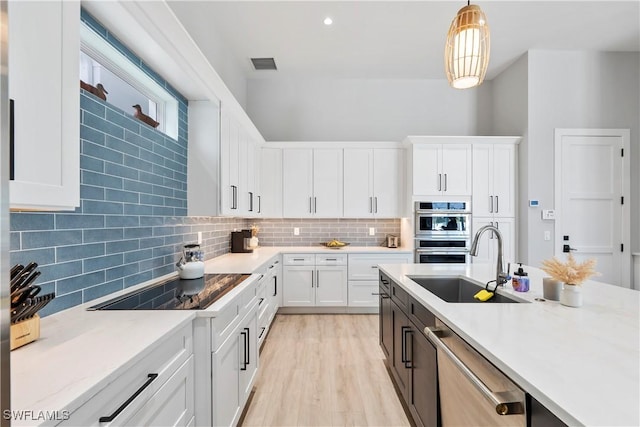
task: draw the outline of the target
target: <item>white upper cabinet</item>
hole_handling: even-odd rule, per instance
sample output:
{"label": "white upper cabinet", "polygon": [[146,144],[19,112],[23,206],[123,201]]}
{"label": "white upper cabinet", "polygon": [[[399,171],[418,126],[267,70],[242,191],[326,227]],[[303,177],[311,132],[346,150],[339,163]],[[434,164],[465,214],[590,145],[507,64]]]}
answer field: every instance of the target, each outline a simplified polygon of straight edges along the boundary
{"label": "white upper cabinet", "polygon": [[261,215],[268,218],[279,217],[283,216],[282,188],[283,184],[282,149],[274,148],[262,148],[260,151],[260,191],[259,208]]}
{"label": "white upper cabinet", "polygon": [[220,186],[220,144],[219,140],[220,130],[220,111],[218,103],[209,101],[189,101],[189,134],[187,163],[188,216],[219,216]]}
{"label": "white upper cabinet", "polygon": [[470,196],[472,191],[471,178],[472,153],[471,144],[446,143],[442,144],[431,143],[427,144],[413,144],[413,195],[436,196],[440,195],[453,196]]}
{"label": "white upper cabinet", "polygon": [[260,157],[258,153],[260,140],[256,139],[246,127],[222,106],[220,116],[220,185],[219,189],[220,195],[220,214],[227,216],[253,217],[258,216],[259,204],[257,185]]}
{"label": "white upper cabinet", "polygon": [[[494,221],[490,218],[474,216],[472,222],[473,234],[482,227],[486,225],[492,225],[496,227],[500,230],[503,241],[503,254],[505,263],[513,264],[519,261],[516,258],[516,241],[515,218],[500,218]],[[497,258],[498,247],[497,238],[492,232],[487,232],[482,235],[479,245],[478,255],[475,257],[471,257],[472,263],[488,263],[495,265]]]}
{"label": "white upper cabinet", "polygon": [[402,199],[402,185],[401,164],[402,158],[400,149],[389,148],[359,149],[344,149],[344,216],[355,218],[377,217],[384,218],[395,218],[400,216]]}
{"label": "white upper cabinet", "polygon": [[283,150],[283,216],[287,218],[320,217],[341,217],[343,213],[342,202],[343,187],[342,149],[300,149],[288,148]]}
{"label": "white upper cabinet", "polygon": [[496,218],[503,217],[515,217],[516,153],[516,148],[515,144],[483,143],[473,145],[473,212],[474,216],[492,217]]}
{"label": "white upper cabinet", "polygon": [[9,21],[9,96],[14,102],[14,178],[10,183],[10,205],[12,209],[47,210],[72,210],[80,204],[79,102],[80,2],[72,1],[28,2],[14,1],[8,3]]}

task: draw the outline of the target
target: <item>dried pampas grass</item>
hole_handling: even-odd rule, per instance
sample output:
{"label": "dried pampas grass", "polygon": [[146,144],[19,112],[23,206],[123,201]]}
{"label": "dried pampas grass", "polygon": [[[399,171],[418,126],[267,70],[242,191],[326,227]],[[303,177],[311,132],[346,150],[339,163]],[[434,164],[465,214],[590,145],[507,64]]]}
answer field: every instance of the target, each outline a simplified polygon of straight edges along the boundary
{"label": "dried pampas grass", "polygon": [[589,259],[581,263],[577,262],[570,252],[567,257],[567,262],[563,263],[554,257],[552,259],[542,261],[542,265],[541,269],[551,276],[554,279],[569,284],[576,285],[580,285],[590,277],[601,274],[595,271],[596,259]]}

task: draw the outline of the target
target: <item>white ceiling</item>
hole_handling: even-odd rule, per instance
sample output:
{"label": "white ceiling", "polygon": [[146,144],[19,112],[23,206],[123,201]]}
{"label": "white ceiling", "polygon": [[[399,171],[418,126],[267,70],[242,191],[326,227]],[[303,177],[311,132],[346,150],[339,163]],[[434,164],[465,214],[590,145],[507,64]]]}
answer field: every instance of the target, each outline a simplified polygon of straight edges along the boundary
{"label": "white ceiling", "polygon": [[[467,3],[463,1],[264,1],[170,1],[170,6],[205,54],[215,51],[207,46],[213,37],[220,37],[227,55],[232,55],[243,65],[247,78],[273,78],[303,76],[342,78],[444,78],[443,53],[448,28],[458,9]],[[579,49],[613,51],[640,51],[640,0],[626,1],[473,1],[485,11],[491,30],[491,56],[487,79],[491,79],[529,49]],[[279,71],[254,71],[250,62],[250,57],[274,57]],[[323,19],[329,15],[335,23],[330,27],[323,25]]]}

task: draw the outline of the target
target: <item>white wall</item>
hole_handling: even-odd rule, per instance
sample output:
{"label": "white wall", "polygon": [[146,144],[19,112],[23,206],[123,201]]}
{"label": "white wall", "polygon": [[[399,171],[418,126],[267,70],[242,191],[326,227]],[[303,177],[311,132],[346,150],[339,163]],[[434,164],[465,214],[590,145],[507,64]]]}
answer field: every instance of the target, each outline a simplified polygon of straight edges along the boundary
{"label": "white wall", "polygon": [[517,255],[519,261],[527,262],[528,256],[528,247],[527,243],[529,236],[527,224],[528,203],[527,192],[529,178],[528,151],[529,147],[528,138],[528,55],[524,54],[509,67],[492,81],[492,107],[493,111],[491,133],[498,135],[518,135],[523,136],[518,148],[518,170],[517,203],[518,227],[517,231],[518,247]]}
{"label": "white wall", "polygon": [[489,85],[474,89],[463,91],[450,88],[446,80],[338,79],[298,79],[276,80],[248,79],[247,113],[267,141],[321,140],[330,141],[369,140],[400,141],[409,135],[473,135],[480,131],[478,111],[482,111],[487,123],[492,110],[487,103],[491,96],[480,96],[490,91]]}
{"label": "white wall", "polygon": [[[632,168],[631,199],[631,231],[632,246],[636,251],[640,244],[639,174],[640,150],[638,135],[640,128],[640,57],[638,53],[616,53],[572,51],[533,51],[528,53],[528,90],[527,179],[526,191],[520,198],[538,199],[542,208],[554,208],[554,178],[551,167],[554,157],[554,128],[631,128],[631,162]],[[535,265],[554,254],[553,240],[543,241],[543,230],[555,231],[552,222],[542,220],[538,210],[525,209],[521,219],[527,222],[528,238],[523,242],[527,247],[527,263]]]}

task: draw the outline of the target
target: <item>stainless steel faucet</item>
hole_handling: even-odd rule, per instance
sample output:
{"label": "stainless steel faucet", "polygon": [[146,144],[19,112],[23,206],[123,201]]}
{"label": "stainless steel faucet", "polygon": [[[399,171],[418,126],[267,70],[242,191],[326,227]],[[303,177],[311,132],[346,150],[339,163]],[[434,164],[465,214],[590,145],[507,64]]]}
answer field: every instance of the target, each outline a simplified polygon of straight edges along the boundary
{"label": "stainless steel faucet", "polygon": [[500,230],[496,227],[492,225],[487,225],[480,228],[476,233],[473,240],[470,251],[470,256],[477,256],[478,252],[478,246],[479,240],[482,234],[487,231],[493,231],[497,237],[498,249],[496,271],[496,287],[507,283],[508,272],[504,271],[503,241],[503,239]]}

